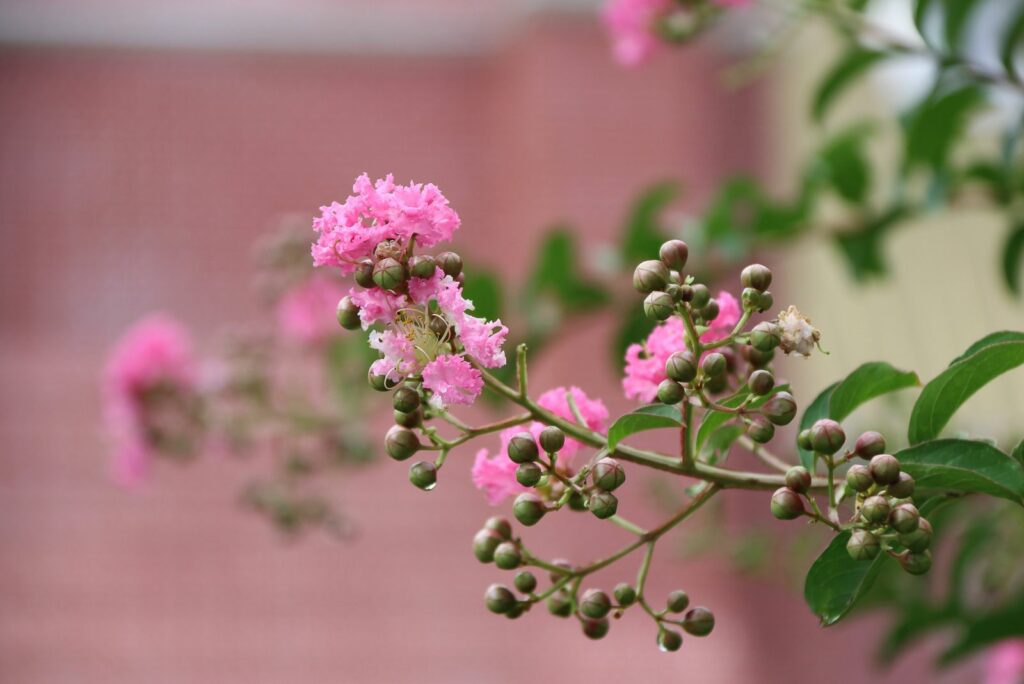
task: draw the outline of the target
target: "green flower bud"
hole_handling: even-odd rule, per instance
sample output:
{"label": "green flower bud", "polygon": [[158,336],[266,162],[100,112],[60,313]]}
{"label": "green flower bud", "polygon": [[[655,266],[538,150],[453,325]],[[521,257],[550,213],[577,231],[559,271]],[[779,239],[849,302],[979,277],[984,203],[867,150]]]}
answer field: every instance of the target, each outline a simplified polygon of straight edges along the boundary
{"label": "green flower bud", "polygon": [[605,457],[596,462],[591,473],[591,478],[595,487],[605,491],[612,491],[616,489],[624,483],[626,476],[623,468],[615,459]]}
{"label": "green flower bud", "polygon": [[803,466],[794,466],[787,471],[785,477],[786,486],[798,493],[803,493],[809,490],[812,483],[812,477],[809,471]]}
{"label": "green flower bud", "polygon": [[753,288],[748,287],[743,289],[741,296],[742,307],[747,310],[758,310],[760,307],[761,292]]}
{"label": "green flower bud", "polygon": [[659,290],[662,291],[668,286],[670,274],[669,270],[661,261],[649,260],[641,262],[636,268],[633,277],[633,284],[635,289],[642,293],[648,293]]}
{"label": "green flower bud", "polygon": [[666,292],[660,291],[654,291],[647,295],[644,301],[644,312],[647,317],[660,321],[666,320],[671,316],[675,309],[675,304],[671,295]]}
{"label": "green flower bud", "polygon": [[492,516],[485,521],[484,529],[490,530],[496,533],[500,539],[505,540],[511,539],[512,535],[512,527],[510,522],[505,518],[501,516]]}
{"label": "green flower bud", "polygon": [[401,287],[405,282],[407,278],[405,267],[398,260],[389,257],[380,260],[374,267],[372,279],[374,283],[382,289],[392,291]]}
{"label": "green flower bud", "polygon": [[617,497],[610,492],[604,491],[600,491],[591,495],[588,502],[588,507],[593,514],[600,519],[606,519],[616,514],[618,502]]}
{"label": "green flower bud", "polygon": [[513,593],[506,586],[498,584],[492,584],[488,588],[485,594],[485,602],[488,609],[492,612],[498,614],[503,614],[509,612],[518,603]]}
{"label": "green flower bud", "polygon": [[660,246],[659,253],[660,259],[665,266],[671,269],[680,271],[684,268],[688,258],[688,247],[686,243],[680,240],[675,239],[667,241]]}
{"label": "green flower bud", "polygon": [[764,416],[757,414],[752,414],[747,419],[748,423],[746,428],[746,432],[749,437],[756,442],[763,444],[768,442],[773,438],[775,430],[774,425]]}
{"label": "green flower bud", "polygon": [[345,296],[339,300],[336,313],[339,324],[344,328],[348,330],[354,330],[361,327],[361,322],[359,316],[359,307],[353,303],[349,296]]}
{"label": "green flower bud", "polygon": [[857,492],[867,492],[875,483],[867,466],[858,464],[850,467],[846,474],[846,481],[848,486],[853,490]]}
{"label": "green flower bud", "polygon": [[787,487],[782,487],[775,491],[771,498],[771,511],[773,516],[781,520],[790,520],[799,517],[805,512],[804,504],[798,493]]}
{"label": "green flower bud", "polygon": [[892,496],[898,499],[903,499],[910,498],[913,494],[915,487],[915,481],[910,475],[904,472],[900,472],[898,482],[887,486],[887,492]]}
{"label": "green flower bud", "polygon": [[797,443],[800,448],[809,451],[813,450],[811,442],[811,433],[810,429],[804,429],[799,432],[797,438]]}
{"label": "green flower bud", "polygon": [[705,355],[701,362],[701,369],[706,376],[711,377],[716,377],[724,374],[727,369],[727,361],[724,355],[718,352],[712,352]]}
{"label": "green flower bud", "polygon": [[413,277],[426,279],[432,277],[436,271],[437,265],[433,257],[426,255],[415,255],[410,258],[408,263],[409,273]]}
{"label": "green flower bud", "polygon": [[846,548],[850,557],[856,560],[870,560],[876,558],[880,550],[880,543],[877,537],[869,531],[860,529],[856,529],[852,533],[850,538],[847,543]]}
{"label": "green flower bud", "polygon": [[372,260],[368,259],[361,260],[355,269],[354,276],[355,282],[360,286],[368,289],[375,286],[373,275],[374,265]]}
{"label": "green flower bud", "polygon": [[580,602],[580,612],[587,617],[597,619],[605,617],[610,611],[612,607],[611,601],[608,595],[603,591],[599,589],[588,589],[583,595]]}
{"label": "green flower bud", "polygon": [[546,512],[545,504],[541,498],[531,493],[522,493],[516,499],[513,505],[513,512],[517,520],[524,525],[529,526],[535,525],[542,519]]}
{"label": "green flower bud", "polygon": [[666,379],[661,382],[657,389],[657,399],[662,403],[671,405],[681,402],[685,397],[685,390],[681,384],[672,380]]}
{"label": "green flower bud", "polygon": [[539,483],[543,475],[543,471],[540,466],[533,462],[519,464],[515,472],[515,476],[518,483],[527,487],[533,487]]}
{"label": "green flower bud", "polygon": [[513,583],[517,590],[524,594],[531,594],[535,589],[537,585],[537,578],[529,571],[524,570],[516,574]]}
{"label": "green flower bud", "polygon": [[750,343],[753,348],[761,352],[769,352],[774,350],[781,342],[781,333],[776,323],[765,321],[754,326],[750,333]]}
{"label": "green flower bud", "polygon": [[451,327],[447,320],[442,316],[438,314],[433,314],[430,319],[428,326],[431,331],[439,338],[443,338],[449,334]]}
{"label": "green flower bud", "polygon": [[631,584],[624,582],[617,584],[613,591],[616,602],[620,606],[627,607],[633,604],[636,600],[637,596],[635,588]]}
{"label": "green flower bud", "polygon": [[552,561],[551,565],[565,570],[565,573],[561,573],[553,571],[548,572],[551,583],[556,583],[566,575],[574,571],[574,567],[568,560],[562,559],[557,559]]}
{"label": "green flower bud", "polygon": [[929,548],[933,535],[933,529],[929,521],[925,518],[921,517],[919,520],[917,529],[909,533],[899,535],[899,542],[911,552],[916,553],[922,553]]}
{"label": "green flower bud", "polygon": [[813,451],[830,455],[838,451],[844,443],[846,438],[845,433],[839,423],[830,419],[822,419],[815,422],[810,429],[810,442]]}
{"label": "green flower bud", "polygon": [[610,626],[609,620],[606,618],[597,619],[585,618],[582,621],[582,629],[584,634],[589,638],[595,640],[601,639],[608,634]]}
{"label": "green flower bud", "polygon": [[917,508],[911,503],[904,503],[893,508],[889,516],[889,525],[897,532],[903,534],[907,534],[911,533],[917,529],[920,521],[920,514]]}
{"label": "green flower bud", "polygon": [[763,291],[760,296],[757,308],[758,312],[763,312],[773,307],[774,301],[772,294],[767,291]]}
{"label": "green flower bud", "polygon": [[499,569],[510,570],[518,567],[521,563],[521,554],[516,544],[511,541],[504,541],[496,549],[494,553],[494,560],[495,564]]}
{"label": "green flower bud", "polygon": [[368,373],[368,381],[370,385],[374,390],[382,392],[389,390],[387,377],[382,374]]}
{"label": "green flower bud", "polygon": [[516,619],[520,617],[524,614],[525,610],[525,604],[522,602],[517,602],[511,609],[504,614],[506,618],[511,619]]}
{"label": "green flower bud", "polygon": [[758,396],[766,396],[774,387],[775,382],[773,374],[770,371],[761,369],[763,370],[755,370],[749,377],[747,383],[748,387],[752,393]]}
{"label": "green flower bud", "polygon": [[860,435],[856,441],[854,448],[856,455],[863,459],[868,460],[877,455],[884,453],[886,449],[886,442],[884,438],[880,433],[873,431],[868,431]]}
{"label": "green flower bud", "polygon": [[679,301],[686,302],[691,302],[694,296],[694,290],[692,286],[685,284],[681,284],[679,287]]}
{"label": "green flower bud", "polygon": [[456,252],[449,251],[438,254],[435,260],[437,266],[440,266],[443,272],[447,275],[456,278],[462,273],[463,265],[463,260]]}
{"label": "green flower bud", "polygon": [[794,419],[797,411],[797,406],[793,396],[788,392],[782,391],[777,393],[765,402],[761,409],[761,413],[773,423],[780,426],[786,425]]}
{"label": "green flower bud", "polygon": [[696,284],[691,286],[693,291],[693,296],[690,302],[691,306],[694,310],[701,310],[710,302],[711,296],[710,290],[704,284]]}
{"label": "green flower bud", "polygon": [[759,351],[747,343],[739,348],[742,355],[753,368],[766,368],[774,358],[774,350],[766,352]]}
{"label": "green flower bud", "polygon": [[898,559],[903,569],[910,574],[915,575],[922,575],[926,573],[930,570],[932,563],[932,557],[930,551],[926,550],[920,553],[912,552],[908,550],[899,554]]}
{"label": "green flower bud", "polygon": [[419,461],[411,465],[409,472],[409,479],[412,484],[421,489],[429,491],[435,488],[437,480],[437,473],[436,468],[433,463],[426,461]]}
{"label": "green flower bud", "polygon": [[720,306],[716,299],[711,299],[707,304],[707,305],[700,310],[700,317],[706,322],[710,322],[717,318],[720,312]]}
{"label": "green flower bud", "polygon": [[568,503],[571,511],[580,512],[587,510],[587,501],[579,492],[573,492],[570,496]]}
{"label": "green flower bud", "polygon": [[872,475],[876,482],[882,485],[891,485],[897,483],[899,479],[900,467],[898,460],[894,456],[887,454],[879,454],[871,458],[869,466]]}
{"label": "green flower bud", "polygon": [[473,552],[476,558],[482,563],[489,563],[493,561],[495,551],[502,540],[501,536],[493,530],[486,529],[482,529],[474,536],[473,543]]}
{"label": "green flower bud", "polygon": [[681,647],[683,640],[682,635],[675,631],[663,628],[660,628],[657,637],[657,642],[659,650],[663,652],[675,652]]}
{"label": "green flower bud", "polygon": [[674,590],[669,594],[666,605],[668,611],[675,613],[680,613],[684,611],[688,608],[690,601],[687,592],[680,590]]}
{"label": "green flower bud", "polygon": [[573,608],[572,603],[572,598],[569,593],[564,590],[560,590],[547,599],[547,608],[552,615],[559,617],[569,617],[572,613]]}
{"label": "green flower bud", "polygon": [[393,398],[393,406],[395,410],[405,413],[409,413],[415,411],[420,405],[420,398],[418,392],[407,387],[401,387],[395,391]]}
{"label": "green flower bud", "polygon": [[397,410],[393,411],[394,420],[396,424],[410,429],[418,427],[422,425],[423,415],[422,411],[417,409],[417,410],[407,413]]}
{"label": "green flower bud", "polygon": [[760,264],[751,264],[744,268],[741,273],[740,279],[743,286],[753,288],[762,292],[768,289],[772,281],[772,271],[767,267]]}
{"label": "green flower bud", "polygon": [[406,460],[418,451],[421,445],[416,435],[410,430],[406,428],[398,426],[392,426],[386,434],[385,443],[385,447],[386,451],[391,458],[399,461]]}
{"label": "green flower bud", "polygon": [[670,355],[666,363],[666,375],[672,380],[682,383],[686,383],[692,381],[696,376],[696,368],[694,363],[693,354],[688,351],[676,352]]}
{"label": "green flower bud", "polygon": [[876,495],[866,499],[860,510],[861,516],[869,523],[875,525],[880,525],[886,521],[890,513],[891,508],[887,498]]}
{"label": "green flower bud", "polygon": [[539,441],[542,448],[547,454],[556,453],[563,448],[565,441],[565,434],[560,428],[553,426],[548,426],[543,429],[539,436]]}
{"label": "green flower bud", "polygon": [[539,452],[533,436],[530,432],[523,431],[512,437],[507,448],[507,452],[510,459],[514,462],[520,464],[534,461],[539,457]]}
{"label": "green flower bud", "polygon": [[698,606],[687,612],[684,618],[683,625],[683,629],[688,633],[694,636],[702,637],[710,634],[714,627],[715,621],[713,614],[710,610],[702,606]]}

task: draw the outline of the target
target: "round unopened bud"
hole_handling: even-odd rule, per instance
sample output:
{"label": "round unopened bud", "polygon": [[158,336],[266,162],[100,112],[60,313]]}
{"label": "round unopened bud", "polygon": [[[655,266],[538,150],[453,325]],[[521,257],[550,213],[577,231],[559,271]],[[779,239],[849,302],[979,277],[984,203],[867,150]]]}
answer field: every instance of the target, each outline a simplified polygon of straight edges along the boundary
{"label": "round unopened bud", "polygon": [[411,465],[409,472],[409,479],[411,483],[422,490],[429,491],[435,488],[437,481],[437,472],[434,464],[427,461],[419,461]]}
{"label": "round unopened bud", "polygon": [[533,487],[539,483],[543,475],[543,471],[540,466],[533,462],[523,463],[518,465],[515,472],[515,477],[518,483],[527,487]]}
{"label": "round unopened bud", "polygon": [[679,590],[673,590],[668,596],[666,604],[667,610],[674,613],[680,613],[686,610],[689,606],[690,600],[688,595],[685,591]]}
{"label": "round unopened bud", "polygon": [[396,424],[410,429],[422,426],[423,414],[421,410],[416,410],[408,413],[396,410],[393,413],[394,419]]}
{"label": "round unopened bud", "polygon": [[370,385],[374,390],[382,392],[389,390],[387,377],[383,374],[369,373],[367,377]]}
{"label": "round unopened bud", "polygon": [[898,482],[887,486],[887,492],[893,497],[900,499],[911,498],[915,489],[915,481],[910,475],[904,472],[900,472]]}
{"label": "round unopened bud", "polygon": [[666,379],[659,384],[656,395],[658,400],[662,403],[671,405],[681,402],[685,397],[685,390],[681,384],[673,380]]}
{"label": "round unopened bud", "polygon": [[596,619],[588,618],[582,618],[582,631],[589,639],[598,640],[606,636],[610,628],[610,624],[607,618]]}
{"label": "round unopened bud", "polygon": [[917,529],[920,521],[920,514],[917,508],[911,503],[904,503],[893,508],[888,518],[890,526],[897,532],[903,534],[909,534]]}
{"label": "round unopened bud", "polygon": [[933,529],[929,521],[925,518],[921,517],[919,520],[918,527],[913,531],[909,533],[899,535],[899,542],[910,551],[914,553],[921,553],[929,548],[933,534]]}
{"label": "round unopened bud", "polygon": [[520,602],[515,605],[509,611],[504,614],[506,618],[511,619],[516,619],[522,616],[525,611],[524,603]]}
{"label": "round unopened bud", "polygon": [[588,501],[588,507],[591,512],[600,519],[605,519],[615,515],[617,510],[618,500],[616,496],[610,492],[604,491],[599,491],[591,495]]}
{"label": "round unopened bud", "polygon": [[669,379],[682,383],[686,383],[692,381],[696,376],[696,368],[693,357],[693,354],[688,351],[671,353],[666,362],[666,374]]}
{"label": "round unopened bud", "polygon": [[861,434],[855,442],[854,451],[858,457],[868,460],[877,455],[884,453],[886,449],[886,442],[884,438],[880,433],[873,431],[868,431]]}
{"label": "round unopened bud", "polygon": [[789,520],[794,519],[802,515],[805,511],[804,504],[798,493],[787,487],[782,487],[774,492],[771,499],[771,511],[773,516],[781,520]]}
{"label": "round unopened bud", "polygon": [[524,570],[516,574],[514,578],[513,583],[517,590],[525,594],[529,594],[533,592],[537,585],[537,578],[529,571]]}
{"label": "round unopened bud", "polygon": [[451,327],[447,320],[443,316],[436,314],[431,316],[428,326],[431,332],[432,332],[439,338],[444,338],[449,334]]}
{"label": "round unopened bud", "polygon": [[523,431],[513,436],[509,442],[507,449],[508,457],[515,463],[520,464],[534,461],[539,457],[539,452],[533,435],[529,432]]}
{"label": "round unopened bud", "polygon": [[809,490],[812,483],[812,477],[809,471],[804,466],[794,466],[787,471],[785,475],[786,486],[799,493],[803,493]]}
{"label": "round unopened bud", "polygon": [[765,444],[773,438],[775,431],[774,425],[765,417],[759,414],[752,414],[747,419],[746,434],[753,440],[758,443]]}
{"label": "round unopened bud", "polygon": [[718,352],[710,352],[701,361],[701,369],[706,376],[711,377],[716,377],[724,374],[727,369],[727,361],[724,355]]}
{"label": "round unopened bud", "polygon": [[846,438],[845,433],[839,423],[831,419],[822,419],[815,422],[810,429],[810,443],[813,451],[830,455],[838,451],[844,443]]}
{"label": "round unopened bud", "polygon": [[869,468],[873,477],[877,483],[884,485],[891,485],[897,483],[899,479],[900,467],[898,460],[894,456],[887,454],[879,454],[871,458]]}
{"label": "round unopened bud", "polygon": [[487,589],[485,595],[485,602],[488,609],[497,614],[503,614],[509,612],[513,607],[517,605],[517,601],[514,595],[508,587],[500,584],[492,584]]}
{"label": "round unopened bud", "polygon": [[587,502],[585,497],[578,492],[574,492],[570,495],[568,503],[571,511],[580,512],[587,510]]}
{"label": "round unopened bud", "polygon": [[686,243],[680,240],[674,239],[662,244],[659,250],[659,256],[661,260],[668,268],[680,271],[684,268],[688,258],[688,247]]}
{"label": "round unopened bud", "polygon": [[700,284],[692,284],[693,295],[690,303],[694,310],[700,310],[707,306],[711,299],[711,294],[706,285]]}
{"label": "round unopened bud", "polygon": [[556,583],[570,573],[574,572],[574,567],[568,560],[562,559],[557,559],[552,561],[551,565],[552,565],[565,571],[566,572],[557,572],[552,569],[549,573],[549,577],[552,583]]}
{"label": "round unopened bud", "polygon": [[596,462],[591,473],[592,482],[596,487],[605,491],[612,491],[616,489],[624,483],[626,476],[623,467],[615,459],[605,457]]}
{"label": "round unopened bud", "polygon": [[497,567],[504,570],[509,570],[518,567],[521,563],[521,554],[516,544],[511,541],[506,541],[499,544],[494,553],[494,562]]}
{"label": "round unopened bud", "polygon": [[782,391],[777,393],[767,400],[761,408],[761,413],[767,417],[770,421],[776,425],[783,426],[793,421],[797,411],[797,407],[794,397],[788,392]]}
{"label": "round unopened bud", "polygon": [[727,375],[723,374],[719,376],[708,378],[704,385],[704,389],[708,394],[715,395],[720,394],[728,388],[728,379]]}
{"label": "round unopened bud", "polygon": [[931,551],[926,550],[918,553],[907,550],[899,554],[898,559],[903,569],[910,574],[915,575],[922,575],[926,573],[930,570],[932,563]]}
{"label": "round unopened bud", "polygon": [[855,560],[870,560],[876,558],[880,550],[880,543],[878,538],[868,530],[856,529],[852,533],[847,543],[846,548],[849,555]]}
{"label": "round unopened bud", "polygon": [[561,450],[565,443],[565,434],[560,428],[553,426],[548,426],[543,429],[539,436],[539,441],[542,449],[547,453],[555,453]]}
{"label": "round unopened bud", "polygon": [[740,279],[743,286],[754,288],[760,291],[767,290],[772,281],[772,271],[767,267],[760,264],[751,264],[744,268],[741,273]]}
{"label": "round unopened bud", "polygon": [[498,535],[500,539],[505,540],[510,539],[512,535],[512,526],[508,519],[501,516],[493,516],[485,520],[484,529],[493,531]]}
{"label": "round unopened bud", "polygon": [[891,508],[887,499],[882,496],[875,495],[866,499],[860,510],[861,516],[869,523],[875,525],[880,525],[886,521],[890,513]]}
{"label": "round unopened bud", "polygon": [[415,255],[410,258],[408,262],[409,273],[413,277],[425,279],[433,276],[436,271],[437,265],[433,257],[426,255]]}
{"label": "round unopened bud", "polygon": [[382,289],[392,291],[397,289],[405,283],[407,276],[405,268],[398,260],[388,257],[378,261],[374,267],[373,272],[373,282]]}
{"label": "round unopened bud", "polygon": [[756,308],[759,312],[763,312],[773,307],[774,301],[772,294],[767,291],[763,291],[760,295],[758,304]]}
{"label": "round unopened bud", "polygon": [[751,346],[755,349],[761,352],[769,352],[775,349],[781,343],[781,333],[777,324],[769,321],[764,321],[756,325],[751,331],[749,337]]}
{"label": "round unopened bud", "polygon": [[660,261],[648,260],[642,262],[636,267],[633,277],[633,284],[635,289],[642,293],[649,293],[653,291],[663,291],[668,285],[670,276],[669,269]]}
{"label": "round unopened bud", "polygon": [[339,300],[336,313],[338,322],[344,328],[348,330],[355,330],[361,326],[361,321],[359,317],[359,307],[352,302],[351,297],[345,296]]}
{"label": "round unopened bud", "polygon": [[374,262],[369,259],[363,259],[356,267],[354,274],[355,283],[364,288],[372,288],[375,284],[373,278]]}
{"label": "round unopened bud", "polygon": [[654,291],[647,295],[643,303],[645,315],[650,318],[660,321],[666,320],[671,316],[675,309],[675,304],[671,295],[666,292],[660,291]]}
{"label": "round unopened bud", "polygon": [[635,588],[630,583],[622,582],[615,586],[613,593],[618,606],[627,607],[633,604],[636,600],[637,596]]}
{"label": "round unopened bud", "polygon": [[580,602],[580,611],[584,616],[597,619],[605,617],[610,611],[612,607],[612,602],[608,595],[603,591],[599,589],[588,589],[583,595]]}
{"label": "round unopened bud", "polygon": [[385,441],[385,447],[386,451],[391,458],[399,461],[406,460],[418,451],[421,445],[415,433],[408,429],[400,426],[392,426],[386,434]]}
{"label": "round unopened bud", "polygon": [[572,597],[564,590],[560,590],[547,599],[547,607],[550,614],[559,617],[569,617],[572,613]]}
{"label": "round unopened bud", "polygon": [[475,557],[482,563],[489,563],[493,561],[495,550],[502,541],[502,538],[495,531],[487,529],[482,529],[474,536],[473,543],[473,552]]}
{"label": "round unopened bud", "polygon": [[678,301],[687,302],[691,302],[694,295],[694,291],[692,286],[687,284],[680,284],[678,292]]}
{"label": "round unopened bud", "polygon": [[420,398],[418,392],[407,387],[401,387],[395,391],[393,398],[393,406],[395,410],[405,413],[409,413],[415,411],[420,405]]}
{"label": "round unopened bud", "polygon": [[761,369],[763,370],[755,370],[749,377],[747,383],[749,390],[754,394],[758,396],[763,396],[768,394],[774,387],[775,382],[773,374],[770,371]]}
{"label": "round unopened bud", "polygon": [[804,429],[799,432],[797,438],[797,444],[799,448],[809,451],[813,450],[811,442],[811,433],[810,429]]}
{"label": "round unopened bud", "polygon": [[747,310],[759,310],[760,306],[761,292],[754,288],[748,287],[742,290],[741,299],[742,307]]}
{"label": "round unopened bud", "polygon": [[857,464],[850,467],[846,474],[846,481],[848,486],[853,490],[857,492],[867,492],[875,483],[867,466]]}
{"label": "round unopened bud", "polygon": [[714,627],[715,621],[713,613],[705,607],[701,606],[697,606],[686,613],[683,622],[683,629],[688,633],[694,636],[702,637],[710,634]]}
{"label": "round unopened bud", "polygon": [[450,251],[446,251],[437,255],[435,259],[436,265],[440,267],[445,274],[453,278],[457,277],[462,273],[463,265],[463,260],[457,253]]}
{"label": "round unopened bud", "polygon": [[545,504],[541,498],[534,494],[530,493],[521,493],[515,500],[513,506],[513,513],[517,520],[524,525],[529,526],[535,525],[542,519],[546,512]]}
{"label": "round unopened bud", "polygon": [[659,650],[663,652],[675,652],[681,647],[683,640],[682,635],[673,630],[660,628],[657,637],[657,642]]}
{"label": "round unopened bud", "polygon": [[773,359],[775,354],[774,350],[765,352],[756,349],[749,344],[740,346],[740,352],[752,367],[757,368],[765,368],[770,364]]}
{"label": "round unopened bud", "polygon": [[720,313],[720,306],[716,299],[711,299],[704,308],[700,309],[700,317],[706,322],[710,322],[716,319]]}

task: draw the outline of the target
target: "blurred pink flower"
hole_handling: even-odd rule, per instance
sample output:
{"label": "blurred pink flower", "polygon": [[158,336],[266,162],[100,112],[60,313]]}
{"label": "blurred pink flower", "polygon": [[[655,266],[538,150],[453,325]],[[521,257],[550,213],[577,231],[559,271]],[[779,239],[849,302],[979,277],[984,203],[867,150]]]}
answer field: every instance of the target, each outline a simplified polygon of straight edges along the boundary
{"label": "blurred pink flower", "polygon": [[612,37],[614,54],[617,61],[624,66],[635,66],[646,60],[660,47],[662,42],[655,33],[655,21],[671,8],[673,0],[609,0],[604,6],[601,14],[603,22]]}
{"label": "blurred pink flower", "polygon": [[314,277],[298,285],[285,293],[277,303],[277,318],[279,327],[285,338],[304,344],[318,344],[341,331],[335,313],[338,302],[346,293],[339,282],[326,278]]}
{"label": "blurred pink flower", "polygon": [[726,291],[720,291],[716,299],[719,306],[719,314],[709,325],[707,330],[700,337],[701,343],[710,342],[727,337],[738,322],[742,313],[740,305],[736,298],[730,293]]}
{"label": "blurred pink flower", "polygon": [[508,458],[503,448],[502,452],[489,459],[487,449],[482,449],[477,452],[471,474],[474,485],[483,491],[490,505],[496,505],[509,496],[529,490],[517,482],[515,478],[516,464]]}
{"label": "blurred pink flower", "polygon": [[436,401],[441,406],[448,406],[456,404],[472,404],[482,391],[483,381],[480,371],[473,367],[462,356],[442,355],[429,362],[422,370],[423,386],[434,393],[431,401]]}
{"label": "blurred pink flower", "polygon": [[1024,639],[1013,639],[1000,642],[989,649],[986,655],[984,684],[1021,684],[1024,680]]}

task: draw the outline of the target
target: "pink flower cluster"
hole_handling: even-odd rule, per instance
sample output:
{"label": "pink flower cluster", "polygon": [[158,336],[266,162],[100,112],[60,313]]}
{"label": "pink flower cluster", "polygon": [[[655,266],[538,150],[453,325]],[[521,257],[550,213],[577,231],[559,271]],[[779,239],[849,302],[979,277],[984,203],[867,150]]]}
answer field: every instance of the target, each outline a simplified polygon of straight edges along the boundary
{"label": "pink flower cluster", "polygon": [[183,326],[169,316],[162,314],[153,314],[133,325],[116,345],[110,357],[104,373],[103,394],[108,428],[117,443],[113,466],[113,474],[116,480],[125,485],[136,485],[144,479],[152,456],[145,434],[143,398],[146,392],[158,385],[175,388],[183,392],[193,392],[198,380],[198,367],[193,356],[190,336]]}
{"label": "pink flower cluster", "polygon": [[345,294],[342,284],[334,280],[320,277],[314,277],[285,292],[278,302],[276,308],[278,325],[284,337],[301,344],[317,345],[337,334],[339,329],[334,315],[334,311],[339,299]]}
{"label": "pink flower cluster", "polygon": [[[507,457],[508,444],[515,435],[525,431],[531,432],[536,440],[545,426],[538,422],[532,422],[528,426],[508,428],[500,433],[501,449],[494,457],[489,457],[487,449],[482,449],[477,453],[472,472],[472,478],[476,487],[482,490],[491,505],[496,505],[509,496],[529,490],[515,480],[516,464]],[[602,432],[606,429],[609,413],[602,401],[590,398],[579,388],[574,386],[569,389],[558,387],[544,393],[537,400],[538,405],[568,421],[576,422],[567,397],[570,393],[589,430]],[[567,464],[576,454],[582,445],[576,440],[568,438],[559,454],[558,464]]]}
{"label": "pink flower cluster", "polygon": [[1024,639],[1011,639],[999,643],[989,649],[986,658],[984,684],[1021,684],[1024,680]]}
{"label": "pink flower cluster", "polygon": [[[666,379],[665,368],[669,355],[686,349],[684,324],[678,317],[674,316],[655,327],[643,344],[632,344],[627,348],[625,357],[626,363],[623,389],[627,398],[649,403],[655,399],[658,385]],[[741,317],[741,309],[738,301],[729,292],[721,291],[716,299],[719,305],[719,314],[700,337],[702,342],[708,342],[727,337]]]}
{"label": "pink flower cluster", "polygon": [[321,235],[311,248],[315,266],[332,265],[339,267],[344,274],[351,274],[360,260],[370,257],[378,244],[386,240],[396,240],[403,244],[415,236],[418,246],[429,247],[450,240],[460,224],[460,219],[438,188],[432,184],[396,185],[391,174],[373,183],[365,172],[355,182],[352,195],[342,204],[334,202],[329,206],[321,207],[321,216],[313,221],[313,228]]}

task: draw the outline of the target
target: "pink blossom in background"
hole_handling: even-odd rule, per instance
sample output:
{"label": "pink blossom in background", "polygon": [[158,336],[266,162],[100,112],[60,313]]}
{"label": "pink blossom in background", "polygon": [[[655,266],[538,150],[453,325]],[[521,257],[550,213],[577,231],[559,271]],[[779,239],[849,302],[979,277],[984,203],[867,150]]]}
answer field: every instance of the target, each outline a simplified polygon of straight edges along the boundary
{"label": "pink blossom in background", "polygon": [[1014,639],[1001,642],[990,648],[986,654],[984,684],[1024,684],[1024,639]]}
{"label": "pink blossom in background", "polygon": [[462,356],[450,355],[441,355],[430,362],[422,369],[423,386],[435,394],[430,400],[443,406],[472,404],[482,391],[483,381],[480,371],[473,367]]}
{"label": "pink blossom in background", "polygon": [[496,505],[500,503],[509,496],[529,490],[517,482],[515,476],[517,465],[508,458],[504,450],[489,459],[487,449],[481,449],[477,453],[471,474],[474,485],[479,489],[483,491],[489,504]]}
{"label": "pink blossom in background", "polygon": [[285,338],[304,344],[318,344],[338,333],[340,329],[335,314],[337,303],[345,294],[343,286],[337,281],[325,278],[315,277],[300,284],[285,293],[277,303],[277,319],[280,330]]}
{"label": "pink blossom in background", "polygon": [[738,322],[742,313],[738,300],[730,293],[726,291],[721,291],[716,298],[719,308],[719,314],[709,325],[707,330],[699,337],[702,343],[710,342],[727,337]]}
{"label": "pink blossom in background", "polygon": [[612,37],[614,54],[617,61],[624,66],[636,66],[650,57],[661,45],[663,41],[654,33],[654,25],[657,19],[671,8],[673,0],[609,0],[604,6],[601,14],[603,22]]}

